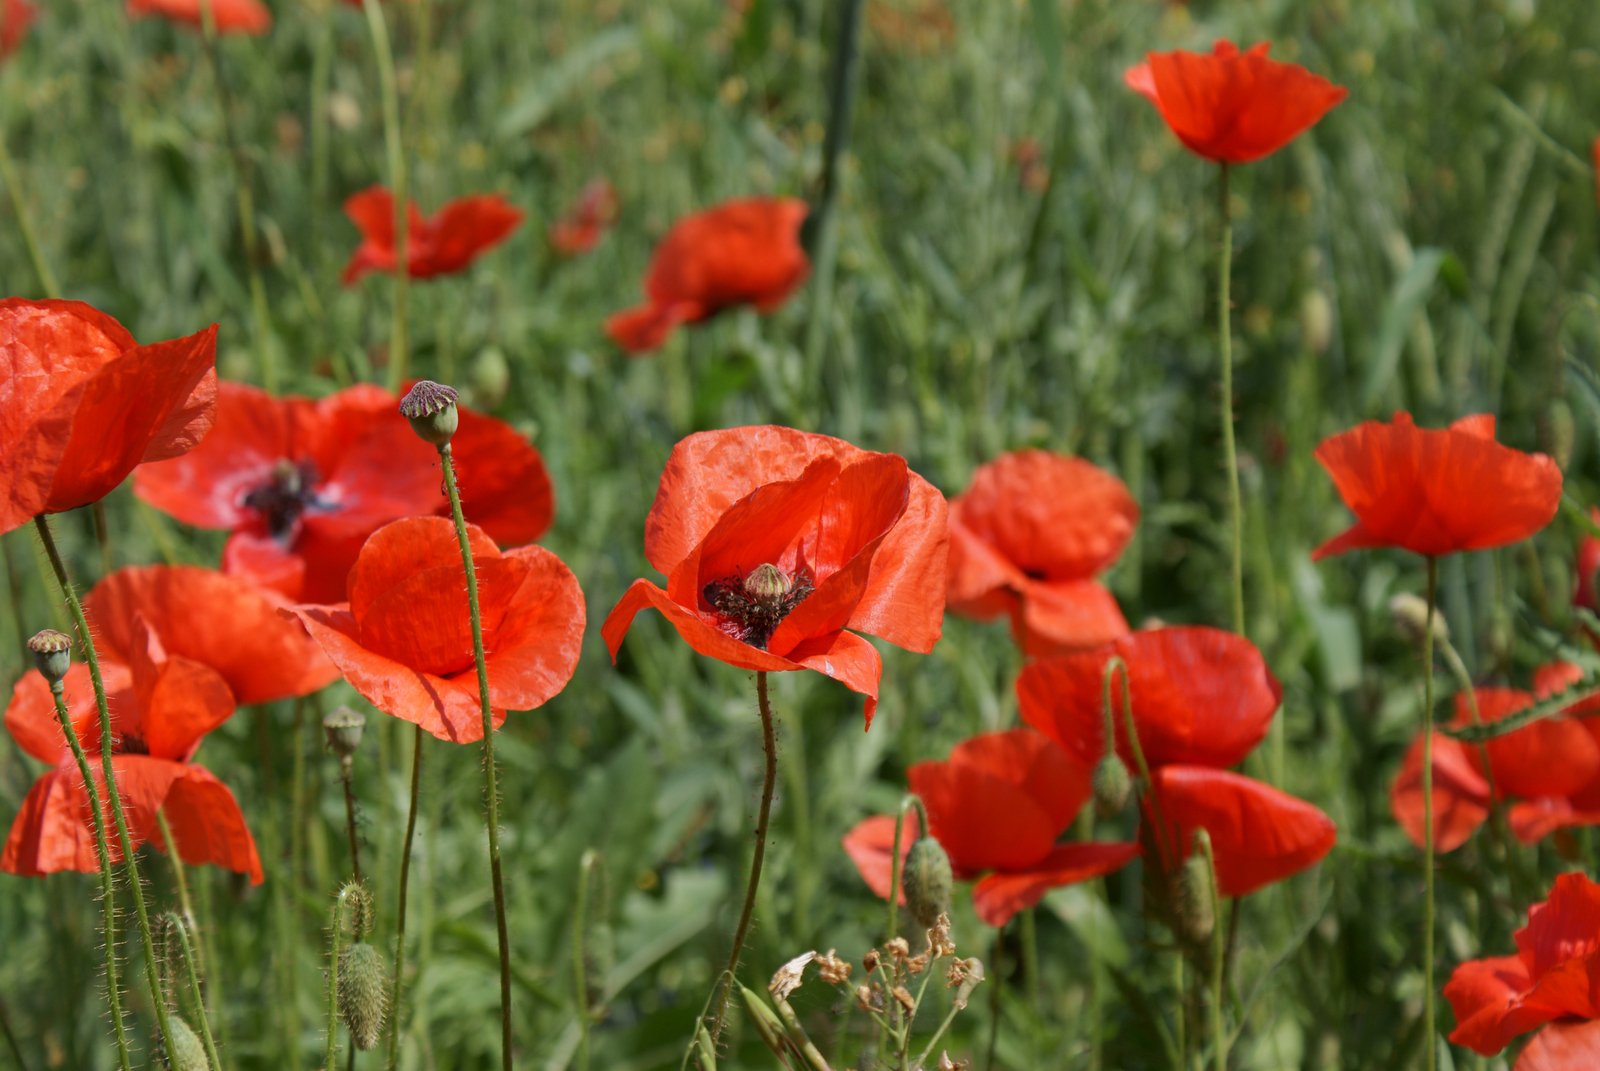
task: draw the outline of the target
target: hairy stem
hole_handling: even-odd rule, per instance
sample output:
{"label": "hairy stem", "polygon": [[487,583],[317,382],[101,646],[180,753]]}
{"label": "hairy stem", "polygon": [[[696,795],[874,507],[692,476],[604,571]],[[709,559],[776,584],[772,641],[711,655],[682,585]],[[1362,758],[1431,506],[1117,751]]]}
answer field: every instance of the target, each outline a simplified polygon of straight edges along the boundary
{"label": "hairy stem", "polygon": [[347,830],[353,878],[358,883],[362,881],[357,830],[356,807],[353,779],[353,761],[349,756],[340,758],[340,772],[347,819]]}
{"label": "hairy stem", "polygon": [[185,975],[197,1016],[202,1039],[210,1067],[215,1071],[221,1071],[222,1066],[205,1011],[204,997],[196,964],[196,955],[190,941],[190,927],[184,918],[177,913],[167,912],[167,924],[171,932],[176,935],[178,950],[183,960]]}
{"label": "hairy stem", "polygon": [[398,1063],[398,1043],[401,1031],[400,1003],[406,952],[405,940],[406,928],[407,898],[420,791],[424,731],[419,724],[414,732],[412,766],[407,822],[402,851],[396,919],[395,958],[390,1000],[391,1024],[386,1062],[387,1071],[394,1071]]}

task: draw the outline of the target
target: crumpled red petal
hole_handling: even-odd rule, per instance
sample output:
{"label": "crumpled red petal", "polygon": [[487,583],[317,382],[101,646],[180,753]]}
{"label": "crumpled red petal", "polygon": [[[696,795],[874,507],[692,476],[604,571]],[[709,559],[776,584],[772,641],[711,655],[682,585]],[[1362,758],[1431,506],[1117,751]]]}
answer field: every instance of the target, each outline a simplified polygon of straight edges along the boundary
{"label": "crumpled red petal", "polygon": [[1003,927],[1019,912],[1035,906],[1050,889],[1078,883],[1116,872],[1139,856],[1139,845],[1132,843],[1101,842],[1059,845],[1044,859],[1023,871],[990,873],[976,883],[973,890],[974,905],[980,919],[990,926]]}

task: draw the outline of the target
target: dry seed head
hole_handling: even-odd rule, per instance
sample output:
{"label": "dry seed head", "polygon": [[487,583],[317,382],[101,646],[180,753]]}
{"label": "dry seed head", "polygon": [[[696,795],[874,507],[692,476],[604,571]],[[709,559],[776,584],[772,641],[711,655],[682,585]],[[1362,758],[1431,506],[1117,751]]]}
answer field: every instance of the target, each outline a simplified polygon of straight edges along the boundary
{"label": "dry seed head", "polygon": [[938,840],[929,835],[918,839],[910,848],[903,869],[903,885],[908,909],[921,928],[931,929],[939,916],[950,910],[953,879],[951,864],[947,854]]}
{"label": "dry seed head", "polygon": [[34,656],[38,670],[53,686],[63,681],[70,667],[71,653],[71,640],[67,635],[55,630],[47,629],[39,632],[29,639],[27,646]]}
{"label": "dry seed head", "polygon": [[864,984],[856,988],[855,995],[858,1006],[863,1010],[872,1011],[881,1006],[881,1001],[874,987]]}
{"label": "dry seed head", "polygon": [[819,969],[819,976],[824,983],[831,985],[838,985],[847,982],[853,969],[851,964],[838,958],[835,949],[831,949],[824,955],[818,957],[816,961]]}
{"label": "dry seed head", "polygon": [[911,1014],[916,1010],[916,1000],[904,986],[895,986],[892,991],[893,997],[906,1013]]}
{"label": "dry seed head", "polygon": [[985,980],[984,968],[981,961],[973,956],[963,960],[957,960],[951,967],[949,977],[951,983],[957,990],[953,998],[953,1008],[959,1011],[966,1007],[976,986]]}
{"label": "dry seed head", "polygon": [[906,969],[910,974],[915,975],[922,973],[927,967],[930,958],[928,953],[923,953],[912,957],[906,961]]}
{"label": "dry seed head", "polygon": [[957,949],[951,935],[951,924],[948,914],[942,912],[928,932],[929,951],[936,958],[941,958],[953,955]]}
{"label": "dry seed head", "polygon": [[[172,1071],[208,1071],[209,1063],[203,1043],[194,1031],[182,1017],[174,1013],[168,1013],[168,1029],[172,1047],[173,1061],[169,1066]],[[163,1048],[158,1038],[154,1047],[160,1052]]]}
{"label": "dry seed head", "polygon": [[362,713],[347,706],[341,706],[324,716],[322,724],[325,731],[328,747],[342,760],[350,759],[358,749],[362,738],[366,718]]}
{"label": "dry seed head", "polygon": [[902,961],[910,957],[909,943],[903,937],[894,937],[885,944],[884,949],[893,959]]}
{"label": "dry seed head", "polygon": [[414,384],[401,401],[399,408],[420,438],[433,445],[441,447],[449,443],[459,426],[458,393],[454,388],[429,380],[421,380]]}
{"label": "dry seed head", "polygon": [[384,958],[376,948],[364,942],[357,942],[344,949],[339,958],[337,995],[338,1011],[349,1029],[353,1045],[359,1050],[371,1050],[378,1044],[387,1011]]}
{"label": "dry seed head", "polygon": [[868,950],[863,957],[863,965],[866,972],[870,974],[877,970],[881,963],[881,954],[878,949],[874,948]]}

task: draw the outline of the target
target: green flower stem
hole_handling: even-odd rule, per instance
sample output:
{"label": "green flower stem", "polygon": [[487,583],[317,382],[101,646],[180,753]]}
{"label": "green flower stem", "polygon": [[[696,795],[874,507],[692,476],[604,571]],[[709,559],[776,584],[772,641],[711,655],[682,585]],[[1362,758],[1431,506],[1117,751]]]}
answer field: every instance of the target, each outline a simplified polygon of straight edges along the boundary
{"label": "green flower stem", "polygon": [[590,849],[584,852],[580,860],[577,895],[577,906],[574,915],[573,948],[577,1006],[580,1040],[577,1060],[579,1071],[588,1071],[590,1060],[590,1044],[591,1010],[588,997],[587,935],[588,931],[589,892],[593,872],[598,860],[597,853]]}
{"label": "green flower stem", "polygon": [[419,724],[414,732],[411,779],[407,822],[402,851],[396,919],[395,952],[390,1004],[391,1018],[386,1064],[387,1071],[394,1071],[398,1063],[398,1044],[401,1031],[400,1003],[406,952],[405,940],[407,909],[407,897],[420,792],[424,731]]}
{"label": "green flower stem", "polygon": [[[1210,967],[1210,984],[1211,988],[1209,1012],[1214,1071],[1227,1071],[1229,1040],[1223,1024],[1223,1008],[1224,990],[1223,969],[1226,956],[1226,938],[1223,925],[1213,925],[1213,946]],[[1205,856],[1214,914],[1222,904],[1214,852],[1209,836],[1200,838]]]}
{"label": "green flower stem", "polygon": [[[476,574],[454,469],[450,445],[446,443],[439,447],[444,482],[448,495],[464,566],[482,719],[488,848],[496,916],[500,969],[502,1044],[502,1066],[505,1071],[512,1071],[513,1063],[511,1003],[511,968],[504,888],[498,833],[498,796],[494,747],[494,730]],[[376,0],[366,0],[369,15],[376,5]]]}
{"label": "green flower stem", "polygon": [[356,887],[352,884],[345,884],[340,890],[336,897],[330,917],[329,956],[327,971],[325,1055],[322,1071],[332,1071],[337,1065],[338,1045],[338,982],[344,926],[344,907],[349,902]]}
{"label": "green flower stem", "polygon": [[733,935],[729,959],[720,982],[721,994],[717,1001],[710,1032],[713,1042],[719,1041],[745,942],[752,918],[763,867],[770,813],[776,784],[777,766],[775,723],[769,699],[767,671],[756,671],[758,706],[762,724],[765,763],[763,786],[755,830],[755,842],[742,910]]}
{"label": "green flower stem", "polygon": [[348,756],[340,759],[340,772],[347,819],[347,829],[353,879],[358,883],[362,881],[357,830],[355,795],[353,784],[353,762]]}
{"label": "green flower stem", "polygon": [[21,186],[21,180],[4,137],[0,135],[0,182],[4,183],[18,230],[42,292],[47,298],[55,298],[60,296],[60,286],[43,253],[33,223],[34,215],[25,202]]}
{"label": "green flower stem", "polygon": [[1169,873],[1169,858],[1173,867],[1177,865],[1181,855],[1175,844],[1169,857],[1166,842],[1170,830],[1165,821],[1150,769],[1143,752],[1135,720],[1131,698],[1131,685],[1126,664],[1118,655],[1109,659],[1103,672],[1103,709],[1109,711],[1113,704],[1112,690],[1119,671],[1122,683],[1122,702],[1121,707],[1126,735],[1135,761],[1135,767],[1150,803],[1157,827],[1155,837],[1163,873]]}
{"label": "green flower stem", "polygon": [[178,950],[183,959],[186,978],[198,1019],[202,1039],[210,1067],[215,1071],[222,1071],[222,1066],[205,1011],[204,999],[196,964],[196,955],[190,940],[190,928],[185,919],[176,913],[168,912],[166,918],[172,933],[176,935]]}
{"label": "green flower stem", "polygon": [[1422,790],[1424,806],[1425,900],[1424,965],[1424,1068],[1434,1071],[1437,1064],[1434,979],[1435,935],[1435,846],[1433,792],[1433,673],[1434,619],[1437,599],[1438,559],[1430,555],[1427,559],[1426,603],[1427,609],[1423,638],[1423,667],[1424,689],[1422,777]]}
{"label": "green flower stem", "polygon": [[379,81],[385,141],[386,162],[393,199],[395,265],[388,370],[389,388],[397,394],[407,377],[408,356],[407,339],[407,309],[409,278],[409,225],[407,172],[403,149],[399,101],[391,42],[379,0],[363,0]]}
{"label": "green flower stem", "polygon": [[908,810],[915,808],[919,817],[919,836],[930,836],[929,823],[925,805],[918,796],[908,794],[902,798],[896,813],[896,818],[891,871],[891,881],[888,900],[888,926],[885,939],[891,939],[898,935],[898,901],[901,889],[901,859],[903,839],[904,818]]}
{"label": "green flower stem", "polygon": [[1219,337],[1221,364],[1222,418],[1224,461],[1227,472],[1229,504],[1232,628],[1241,636],[1245,635],[1245,615],[1243,589],[1243,508],[1235,439],[1233,399],[1233,371],[1231,337],[1231,266],[1233,234],[1229,196],[1229,167],[1224,163],[1220,165],[1219,206],[1222,228],[1221,258],[1219,268]]}
{"label": "green flower stem", "polygon": [[1175,1018],[1176,1044],[1176,1060],[1175,1067],[1180,1071],[1188,1071],[1189,1063],[1187,1027],[1188,1007],[1185,977],[1185,957],[1181,947],[1173,956],[1174,983],[1177,995],[1177,1004]]}
{"label": "green flower stem", "polygon": [[120,999],[116,941],[115,885],[105,827],[104,814],[91,768],[65,704],[63,682],[51,681],[50,687],[58,720],[72,751],[89,800],[101,879],[107,995],[117,1046],[119,1065],[122,1071],[131,1071],[131,1062]]}
{"label": "green flower stem", "polygon": [[128,831],[124,809],[116,784],[113,757],[114,744],[105,687],[89,624],[53,537],[45,514],[35,516],[35,526],[73,620],[93,685],[101,731],[101,758],[106,790],[127,874],[141,937],[147,978],[162,1043],[170,1065],[176,1063],[152,934],[134,847]]}

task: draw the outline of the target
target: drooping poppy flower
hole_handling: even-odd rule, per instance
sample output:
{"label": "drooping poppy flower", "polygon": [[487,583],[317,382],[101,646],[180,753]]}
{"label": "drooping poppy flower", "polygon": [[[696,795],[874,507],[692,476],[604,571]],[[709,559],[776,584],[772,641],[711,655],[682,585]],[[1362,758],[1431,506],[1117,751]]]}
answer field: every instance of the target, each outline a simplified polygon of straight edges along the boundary
{"label": "drooping poppy flower", "polygon": [[790,198],[754,198],[729,201],[677,221],[656,249],[645,280],[646,304],[611,316],[606,329],[613,340],[631,353],[657,349],[678,325],[699,323],[733,306],[751,304],[764,313],[777,310],[806,278],[810,263],[800,243],[800,229],[807,213],[805,202]]}
{"label": "drooping poppy flower", "polygon": [[[453,522],[442,518],[418,517],[396,521],[379,529],[366,542],[349,577],[349,603],[327,606],[301,605],[288,611],[300,620],[356,690],[382,711],[418,725],[441,739],[461,743],[481,740],[483,730],[462,559]],[[573,574],[553,553],[535,545],[502,552],[480,528],[467,526],[477,578],[494,724],[503,723],[507,710],[529,710],[541,705],[564,688],[578,663],[585,618],[583,595]]]}
{"label": "drooping poppy flower", "polygon": [[950,503],[949,607],[953,612],[982,619],[1008,614],[1019,644],[1030,654],[1041,655],[1102,644],[1128,633],[1128,626],[1112,594],[1094,578],[1116,561],[1131,539],[1140,511],[1122,481],[1084,460],[1031,449],[1010,453],[978,468],[968,489]]}
{"label": "drooping poppy flower", "polygon": [[[446,203],[434,216],[424,218],[414,202],[408,202],[407,267],[409,277],[420,279],[461,271],[485,251],[505,240],[523,220],[523,212],[496,193],[462,197]],[[362,233],[362,240],[344,269],[341,282],[348,287],[370,272],[395,272],[397,259],[393,194],[385,187],[374,186],[348,197],[343,210]]]}
{"label": "drooping poppy flower", "polygon": [[[1132,632],[1100,648],[1031,662],[1020,674],[1016,685],[1022,719],[1075,755],[1079,762],[1092,767],[1104,754],[1103,692],[1106,667],[1113,657],[1120,657],[1127,668],[1134,718],[1146,762],[1153,768],[1176,764],[1223,768],[1238,764],[1264,737],[1281,700],[1281,687],[1255,646],[1236,634],[1208,627],[1180,626]],[[1118,752],[1131,767],[1134,761],[1121,717],[1120,681],[1113,690]]]}
{"label": "drooping poppy flower", "polygon": [[1530,537],[1549,523],[1559,505],[1563,477],[1556,463],[1546,455],[1523,453],[1494,441],[1495,418],[1486,414],[1466,417],[1443,429],[1418,429],[1408,413],[1398,412],[1390,423],[1370,421],[1322,441],[1314,455],[1329,473],[1346,505],[1356,514],[1356,524],[1313,551],[1313,560],[1359,548],[1396,547],[1430,557],[1497,547]]}
{"label": "drooping poppy flower", "polygon": [[0,59],[8,56],[19,47],[37,13],[36,7],[27,0],[3,0],[0,4]]}
{"label": "drooping poppy flower", "polygon": [[[248,875],[253,883],[262,882],[262,869],[252,837],[231,791],[204,768],[190,762],[203,737],[233,714],[236,700],[222,676],[202,663],[170,653],[142,618],[135,618],[125,661],[102,665],[114,735],[112,763],[133,846],[149,842],[166,851],[157,816],[164,813],[183,861],[195,865],[209,863]],[[89,798],[84,781],[55,715],[52,696],[42,676],[30,673],[16,684],[4,723],[24,752],[53,766],[34,785],[23,803],[0,857],[0,869],[26,877],[66,870],[92,872],[98,869]],[[109,802],[100,762],[98,716],[87,666],[74,664],[64,682],[76,734],[93,759],[91,764],[109,829]],[[111,854],[120,857],[120,844],[112,837]]]}
{"label": "drooping poppy flower", "polygon": [[1600,1066],[1600,886],[1575,871],[1557,877],[1547,900],[1530,908],[1527,924],[1514,935],[1517,954],[1466,961],[1458,966],[1443,991],[1458,1021],[1448,1039],[1484,1056],[1496,1055],[1519,1036],[1539,1030],[1514,1064],[1514,1071],[1575,1071]]}
{"label": "drooping poppy flower", "polygon": [[0,488],[0,533],[16,528],[41,513],[63,512],[100,500],[140,464],[178,456],[194,447],[211,427],[215,406],[215,326],[185,338],[139,346],[119,323],[82,302],[0,300]]}
{"label": "drooping poppy flower", "polygon": [[[133,483],[136,495],[189,525],[233,531],[223,553],[223,569],[299,601],[329,603],[345,599],[345,580],[366,538],[388,521],[419,514],[447,515],[450,508],[441,488],[437,453],[397,415],[395,396],[373,385],[355,386],[321,399],[275,398],[254,387],[224,381],[218,393],[216,430],[198,448],[175,460],[141,467]],[[548,527],[553,513],[552,487],[539,453],[505,423],[459,407],[460,424],[452,445],[466,516],[500,542],[513,545],[537,539]]]}
{"label": "drooping poppy flower", "polygon": [[[1036,732],[1020,729],[979,735],[956,745],[947,761],[918,763],[909,770],[909,785],[926,806],[931,833],[947,851],[956,878],[975,881],[973,896],[978,915],[990,926],[1003,926],[1018,912],[1033,906],[1052,888],[1083,881],[1119,870],[1140,853],[1136,843],[1056,843],[1091,794],[1091,770]],[[881,897],[889,896],[895,819],[878,815],[859,824],[844,838],[844,846],[869,886]],[[900,865],[919,832],[915,814],[910,814],[902,832]]]}
{"label": "drooping poppy flower", "polygon": [[[211,10],[217,32],[259,35],[266,33],[272,25],[271,11],[258,0],[210,0]],[[157,15],[198,27],[203,27],[202,0],[127,0],[128,14],[137,17]]]}
{"label": "drooping poppy flower", "polygon": [[1299,66],[1267,59],[1268,43],[1263,42],[1242,53],[1231,41],[1218,41],[1210,54],[1181,51],[1148,54],[1146,61],[1125,71],[1125,84],[1151,101],[1178,139],[1196,155],[1221,163],[1245,163],[1270,155],[1304,132],[1349,95],[1347,90]]}
{"label": "drooping poppy flower", "polygon": [[593,249],[606,229],[614,222],[618,213],[618,198],[615,190],[605,178],[596,178],[585,185],[577,202],[568,213],[551,224],[549,230],[549,242],[558,252],[570,256],[580,255]]}
{"label": "drooping poppy flower", "polygon": [[607,617],[601,632],[614,659],[636,613],[653,605],[694,650],[743,669],[759,671],[814,669],[866,696],[865,718],[869,727],[875,707],[882,660],[858,631],[923,654],[931,650],[941,633],[948,538],[946,500],[897,455],[868,452],[837,439],[774,425],[695,433],[678,443],[669,458],[646,524],[645,557],[668,579],[665,589],[644,578],[635,581]]}

